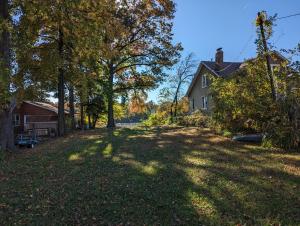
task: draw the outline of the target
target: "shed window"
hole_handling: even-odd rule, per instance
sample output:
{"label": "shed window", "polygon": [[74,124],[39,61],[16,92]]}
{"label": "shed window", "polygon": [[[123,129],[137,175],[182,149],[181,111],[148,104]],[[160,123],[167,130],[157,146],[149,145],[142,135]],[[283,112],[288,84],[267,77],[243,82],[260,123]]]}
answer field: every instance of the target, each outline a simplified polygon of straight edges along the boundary
{"label": "shed window", "polygon": [[14,114],[13,117],[13,122],[14,126],[19,126],[20,124],[20,115],[18,114]]}

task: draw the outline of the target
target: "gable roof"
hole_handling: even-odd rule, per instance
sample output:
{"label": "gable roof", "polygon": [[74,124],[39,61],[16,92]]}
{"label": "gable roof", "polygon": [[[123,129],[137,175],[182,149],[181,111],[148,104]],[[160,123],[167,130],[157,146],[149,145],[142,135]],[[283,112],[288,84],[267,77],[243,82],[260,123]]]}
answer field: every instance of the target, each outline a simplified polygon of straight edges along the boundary
{"label": "gable roof", "polygon": [[187,92],[186,96],[189,96],[196,82],[200,76],[200,70],[201,72],[202,68],[206,68],[208,70],[214,75],[220,77],[226,78],[227,77],[239,69],[242,64],[241,62],[224,62],[220,65],[213,61],[201,61],[201,62],[189,88]]}
{"label": "gable roof", "polygon": [[[45,109],[49,111],[51,111],[57,114],[58,114],[58,107],[57,107],[53,104],[42,102],[29,101],[25,101],[23,102],[40,108],[41,108]],[[65,110],[64,109],[65,113],[65,114],[69,114],[69,111]]]}
{"label": "gable roof", "polygon": [[204,63],[206,67],[213,71],[214,71],[215,74],[221,77],[226,77],[230,75],[234,72],[238,70],[242,64],[243,63],[237,62],[225,62],[220,65],[218,65],[214,62],[210,61],[202,61],[203,65]]}
{"label": "gable roof", "polygon": [[[220,66],[219,64],[217,65],[215,61],[201,61],[201,62],[195,75],[190,85],[186,94],[186,96],[189,96],[200,75],[200,72],[202,69],[204,67],[210,71],[213,75],[225,78],[229,77],[230,75],[238,70],[243,67],[247,61],[249,61],[257,59],[258,58],[253,58],[248,60],[247,59],[244,63],[242,62],[223,62]],[[271,51],[270,50],[271,55],[278,57],[280,60],[285,61],[289,61],[288,59],[284,57],[281,53],[275,50]]]}

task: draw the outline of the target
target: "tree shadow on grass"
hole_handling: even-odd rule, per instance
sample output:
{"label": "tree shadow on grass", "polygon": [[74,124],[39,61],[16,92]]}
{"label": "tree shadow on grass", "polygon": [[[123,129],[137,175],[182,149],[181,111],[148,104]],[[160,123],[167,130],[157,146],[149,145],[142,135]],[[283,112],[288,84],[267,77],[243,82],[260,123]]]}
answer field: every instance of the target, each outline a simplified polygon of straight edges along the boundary
{"label": "tree shadow on grass", "polygon": [[[126,225],[228,225],[242,223],[253,224],[296,224],[299,220],[299,176],[296,172],[299,158],[290,157],[289,162],[285,161],[283,156],[277,156],[278,153],[246,145],[235,143],[214,135],[208,130],[169,128],[147,129],[136,129],[98,130],[82,136],[80,139],[70,138],[67,146],[61,145],[62,151],[46,153],[42,158],[33,157],[27,160],[29,165],[35,159],[35,169],[23,167],[24,176],[17,170],[17,180],[11,180],[3,187],[7,192],[4,201],[12,207],[4,212],[4,224],[28,219],[27,223],[78,224],[90,225],[94,224],[113,225],[122,223]],[[12,193],[7,190],[14,183],[17,193]],[[282,162],[273,162],[279,158]],[[27,180],[32,180],[30,184],[26,184]],[[16,194],[22,194],[17,199]]]}

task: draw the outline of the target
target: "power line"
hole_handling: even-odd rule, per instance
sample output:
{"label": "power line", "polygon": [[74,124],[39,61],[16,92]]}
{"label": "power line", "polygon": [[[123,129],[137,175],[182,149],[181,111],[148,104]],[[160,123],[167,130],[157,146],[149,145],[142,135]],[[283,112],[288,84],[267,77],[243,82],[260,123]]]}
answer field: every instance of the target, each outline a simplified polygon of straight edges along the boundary
{"label": "power line", "polygon": [[297,16],[300,16],[300,13],[295,13],[297,14],[294,14],[282,17],[275,19],[278,20],[284,19]]}
{"label": "power line", "polygon": [[[241,56],[246,50],[249,45],[251,40],[254,38],[254,34],[252,34],[247,41],[242,49],[239,53],[237,57],[236,56],[235,60],[238,60]],[[276,20],[279,20],[288,18],[298,16],[300,16],[300,13],[295,13],[297,14],[294,14],[282,17],[276,18]],[[286,34],[284,33],[282,33],[274,43],[275,45],[279,40],[281,38]],[[229,66],[231,66],[230,64]]]}
{"label": "power line", "polygon": [[241,55],[245,52],[249,45],[251,40],[254,38],[254,34],[251,34],[251,35],[245,44],[242,49],[239,53],[239,55],[234,59],[236,60],[240,59]]}
{"label": "power line", "polygon": [[[240,58],[244,52],[245,52],[249,45],[251,41],[254,37],[254,34],[252,33],[247,40],[247,42],[246,42],[236,58],[234,58],[235,61],[240,59]],[[254,23],[252,26],[252,30],[254,27]]]}
{"label": "power line", "polygon": [[286,33],[282,32],[281,33],[276,40],[276,41],[273,42],[274,47],[282,37],[286,35],[284,34]]}

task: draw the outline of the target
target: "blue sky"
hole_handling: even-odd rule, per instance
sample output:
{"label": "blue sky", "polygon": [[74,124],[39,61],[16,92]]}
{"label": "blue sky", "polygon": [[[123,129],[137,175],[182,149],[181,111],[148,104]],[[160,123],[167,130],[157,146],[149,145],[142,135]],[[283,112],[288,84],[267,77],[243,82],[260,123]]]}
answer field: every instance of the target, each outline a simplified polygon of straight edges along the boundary
{"label": "blue sky", "polygon": [[[256,37],[254,21],[258,11],[266,10],[269,15],[273,15],[277,13],[279,18],[293,14],[300,13],[300,0],[175,0],[177,6],[177,10],[174,25],[174,42],[181,42],[184,48],[183,55],[193,52],[199,62],[202,60],[209,60],[214,58],[215,50],[219,47],[223,47],[225,61],[240,61],[255,56],[256,49],[254,42]],[[276,21],[275,32],[272,41],[278,49],[295,47],[300,41],[300,16],[288,18]],[[157,102],[158,98],[159,88],[149,93],[148,99]]]}

